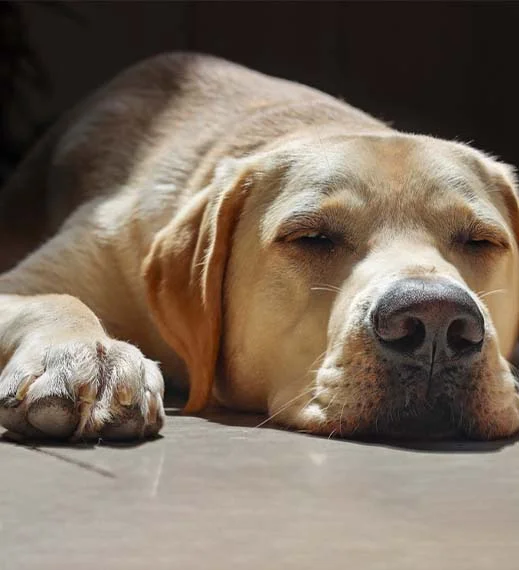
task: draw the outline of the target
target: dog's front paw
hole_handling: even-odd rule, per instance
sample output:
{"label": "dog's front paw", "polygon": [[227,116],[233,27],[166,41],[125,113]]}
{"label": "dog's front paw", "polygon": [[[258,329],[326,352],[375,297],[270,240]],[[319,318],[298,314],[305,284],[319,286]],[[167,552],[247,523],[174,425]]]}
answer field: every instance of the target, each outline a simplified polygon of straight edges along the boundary
{"label": "dog's front paw", "polygon": [[135,439],[157,434],[164,422],[163,398],[164,384],[161,373],[156,363],[146,359],[136,347],[124,342],[105,338],[97,340],[78,340],[55,344],[47,343],[43,340],[22,343],[4,367],[0,377],[0,425],[12,432],[28,437],[75,438]]}

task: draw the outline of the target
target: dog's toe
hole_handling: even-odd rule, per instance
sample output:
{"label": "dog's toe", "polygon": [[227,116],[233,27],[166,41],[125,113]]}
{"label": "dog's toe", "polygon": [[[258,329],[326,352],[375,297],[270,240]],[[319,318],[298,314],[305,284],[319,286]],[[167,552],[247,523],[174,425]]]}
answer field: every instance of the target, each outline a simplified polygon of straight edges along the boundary
{"label": "dog's toe", "polygon": [[78,415],[75,409],[74,403],[70,400],[58,397],[47,397],[36,401],[30,406],[27,412],[27,421],[33,426],[49,437],[54,438],[69,438],[74,432],[78,422]]}
{"label": "dog's toe", "polygon": [[164,389],[162,376],[157,364],[145,358],[138,349],[124,342],[104,339],[104,343],[91,341],[87,342],[76,342],[40,347],[38,360],[34,356],[38,351],[25,349],[14,355],[0,377],[0,426],[27,438],[87,440],[101,438],[113,440],[132,440],[155,435],[162,426],[164,413],[162,399]]}
{"label": "dog's toe", "polygon": [[107,424],[103,429],[101,433],[101,437],[108,440],[118,441],[133,440],[144,436],[145,421],[139,409],[129,409],[119,416],[116,422]]}
{"label": "dog's toe", "polygon": [[4,404],[5,405],[0,404],[0,425],[11,432],[18,434],[26,438],[39,439],[45,438],[45,434],[35,427],[28,423],[22,406],[13,407],[10,403]]}

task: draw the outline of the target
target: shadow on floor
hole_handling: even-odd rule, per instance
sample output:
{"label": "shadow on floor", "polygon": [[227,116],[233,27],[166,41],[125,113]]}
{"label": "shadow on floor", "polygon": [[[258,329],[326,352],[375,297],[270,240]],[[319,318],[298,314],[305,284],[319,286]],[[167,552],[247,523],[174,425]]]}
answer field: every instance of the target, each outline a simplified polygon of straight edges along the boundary
{"label": "shadow on floor", "polygon": [[[519,442],[519,434],[511,438],[488,441],[479,441],[467,439],[443,440],[392,440],[376,437],[354,438],[342,438],[338,436],[330,437],[303,432],[293,432],[299,437],[308,437],[324,439],[338,443],[368,446],[377,446],[411,452],[425,453],[494,453]],[[257,428],[289,432],[292,431],[267,421],[266,416],[254,414],[238,413],[222,409],[215,408],[197,417],[206,421],[226,426],[256,429]],[[166,410],[167,415],[182,416],[181,409]]]}
{"label": "shadow on floor", "polygon": [[[426,441],[420,440],[392,440],[372,437],[366,438],[341,438],[336,435],[332,438],[311,434],[307,432],[294,432],[294,437],[308,437],[326,439],[339,445],[344,444],[383,447],[410,452],[429,453],[494,453],[519,442],[519,434],[513,438],[491,441],[476,441],[467,439]],[[10,432],[6,432],[0,436],[0,444],[13,445],[19,445],[36,450],[46,450],[72,448],[76,450],[89,450],[99,445],[123,450],[136,448],[147,443],[150,439],[134,441],[109,441],[99,439],[95,441],[86,441],[74,443],[52,440],[35,441],[24,439]],[[214,407],[197,416],[200,420],[224,426],[254,429],[266,429],[286,432],[290,431],[269,421],[265,415],[246,413],[239,413],[220,408]],[[165,406],[166,417],[183,417],[182,406],[185,400],[175,395],[166,399]],[[152,439],[161,439],[160,435]]]}

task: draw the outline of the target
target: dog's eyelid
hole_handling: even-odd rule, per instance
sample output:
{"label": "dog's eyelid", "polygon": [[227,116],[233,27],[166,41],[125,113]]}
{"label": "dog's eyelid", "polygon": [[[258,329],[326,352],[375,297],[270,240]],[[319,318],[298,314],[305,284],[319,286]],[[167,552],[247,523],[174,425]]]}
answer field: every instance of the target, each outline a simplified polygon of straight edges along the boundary
{"label": "dog's eyelid", "polygon": [[302,238],[328,240],[335,243],[336,240],[326,232],[318,230],[311,230],[304,229],[297,231],[293,232],[287,235],[282,240],[288,242],[293,242],[297,240]]}
{"label": "dog's eyelid", "polygon": [[330,218],[321,212],[298,212],[288,217],[280,223],[277,233],[278,239],[282,239],[293,234],[305,232],[312,233],[320,233],[331,236],[335,235],[344,234],[345,228],[329,219]]}
{"label": "dog's eyelid", "polygon": [[305,219],[299,218],[287,220],[287,222],[282,224],[277,233],[275,241],[280,242],[294,242],[302,238],[310,238],[326,240],[337,245],[349,242],[343,231],[333,227],[324,220],[317,218],[307,218]]}
{"label": "dog's eyelid", "polygon": [[509,235],[499,227],[492,226],[478,222],[476,222],[467,228],[459,231],[454,234],[453,239],[454,242],[462,245],[483,246],[485,245],[498,247],[504,249],[508,249],[511,247]]}
{"label": "dog's eyelid", "polygon": [[328,235],[327,228],[322,226],[321,224],[315,224],[289,223],[280,227],[276,237],[276,241],[290,241],[296,239],[300,236],[307,234],[319,234]]}

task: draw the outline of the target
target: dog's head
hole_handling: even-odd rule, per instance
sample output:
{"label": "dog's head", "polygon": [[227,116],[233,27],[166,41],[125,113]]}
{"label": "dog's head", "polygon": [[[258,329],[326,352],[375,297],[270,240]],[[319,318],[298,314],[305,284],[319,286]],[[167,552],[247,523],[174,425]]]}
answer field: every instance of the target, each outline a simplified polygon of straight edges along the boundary
{"label": "dog's head", "polygon": [[317,433],[405,436],[451,436],[459,433],[478,438],[506,437],[519,429],[519,399],[507,359],[514,347],[519,319],[519,212],[510,169],[465,145],[414,135],[346,136],[323,132],[280,142],[258,155],[223,161],[209,186],[189,202],[156,239],[145,265],[150,304],[163,335],[186,362],[191,378],[190,410],[202,409],[212,391],[220,402],[238,409],[265,410],[282,424]]}

